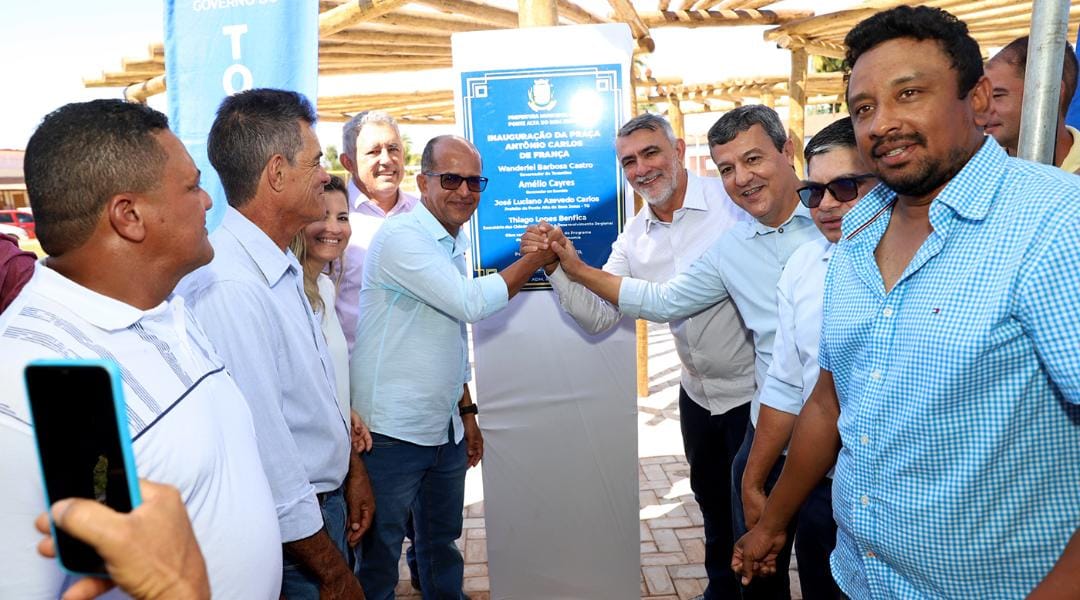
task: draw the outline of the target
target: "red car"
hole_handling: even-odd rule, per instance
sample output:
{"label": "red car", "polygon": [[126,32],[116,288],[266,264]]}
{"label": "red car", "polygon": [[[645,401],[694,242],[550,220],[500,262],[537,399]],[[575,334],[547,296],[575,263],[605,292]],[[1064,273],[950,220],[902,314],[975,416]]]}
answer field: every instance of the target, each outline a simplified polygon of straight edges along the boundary
{"label": "red car", "polygon": [[36,238],[34,215],[25,210],[13,209],[0,209],[0,224],[5,224],[19,227],[27,232],[28,236],[32,239]]}

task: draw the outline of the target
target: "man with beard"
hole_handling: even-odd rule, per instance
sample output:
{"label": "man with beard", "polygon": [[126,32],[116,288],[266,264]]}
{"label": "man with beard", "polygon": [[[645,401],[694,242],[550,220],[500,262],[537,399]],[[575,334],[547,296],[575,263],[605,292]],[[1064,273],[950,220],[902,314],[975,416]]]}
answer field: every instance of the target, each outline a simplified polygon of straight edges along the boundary
{"label": "man with beard", "polygon": [[[731,302],[723,300],[695,315],[671,322],[671,329],[683,368],[679,396],[680,418],[685,453],[690,467],[690,484],[702,512],[705,531],[705,567],[710,579],[705,598],[726,598],[738,595],[738,583],[728,564],[733,542],[730,467],[746,429],[754,389],[753,352],[748,334]],[[684,168],[685,142],[676,138],[670,124],[660,116],[646,113],[627,122],[617,133],[616,152],[628,182],[647,202],[616,240],[603,270],[612,274],[663,282],[689,267],[713,242],[736,224],[750,217],[732,202],[719,179],[698,177]],[[614,327],[623,316],[618,308],[571,280],[555,261],[544,268],[563,308],[591,335]],[[530,227],[521,240],[526,245],[541,241],[552,228],[544,223]]]}
{"label": "man with beard", "polygon": [[[757,391],[750,405],[750,423],[731,466],[733,529],[739,535],[748,529],[739,492],[748,453],[755,435],[761,391],[771,361],[777,322],[776,286],[786,261],[798,246],[821,237],[806,208],[800,205],[796,189],[801,186],[793,167],[793,145],[775,111],[759,104],[735,109],[722,116],[708,132],[710,153],[730,198],[754,218],[730,229],[705,251],[698,260],[667,281],[655,282],[619,276],[583,264],[569,240],[549,233],[548,239],[569,278],[582,284],[607,301],[618,306],[622,313],[663,323],[690,317],[730,297],[747,329],[753,334]],[[785,565],[783,576],[742,589],[742,598],[790,598]],[[780,558],[782,564],[790,556],[790,544]]]}
{"label": "man with beard", "polygon": [[835,456],[834,511],[839,529],[831,563],[836,582],[850,598],[1075,598],[1080,596],[1080,348],[1080,179],[1049,166],[1013,159],[983,133],[991,106],[991,84],[983,74],[979,48],[962,22],[939,8],[901,6],[868,18],[847,34],[847,62],[852,68],[847,97],[861,155],[883,183],[848,213],[826,280],[818,383],[798,419],[785,469],[755,529],[737,543],[733,566],[747,576],[770,573],[787,524],[807,493],[829,469]]}

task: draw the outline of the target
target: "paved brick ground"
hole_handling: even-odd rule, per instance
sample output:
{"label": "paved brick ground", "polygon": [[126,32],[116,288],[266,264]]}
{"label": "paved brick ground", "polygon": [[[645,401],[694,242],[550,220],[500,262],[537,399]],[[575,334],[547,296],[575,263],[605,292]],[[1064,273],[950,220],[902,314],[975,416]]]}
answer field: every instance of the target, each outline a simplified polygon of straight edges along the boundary
{"label": "paved brick ground", "polygon": [[[641,597],[651,600],[688,600],[702,593],[707,580],[703,564],[704,556],[702,517],[689,485],[689,469],[682,451],[678,410],[679,363],[667,326],[649,325],[649,348],[650,396],[638,400],[639,428],[639,486],[641,574]],[[479,471],[472,469],[467,480],[464,534],[457,542],[465,557],[465,590],[472,600],[490,600],[484,512]],[[399,570],[401,579],[397,588],[397,598],[420,598],[419,594],[412,589],[403,554]],[[791,574],[793,600],[802,600],[793,563]]]}

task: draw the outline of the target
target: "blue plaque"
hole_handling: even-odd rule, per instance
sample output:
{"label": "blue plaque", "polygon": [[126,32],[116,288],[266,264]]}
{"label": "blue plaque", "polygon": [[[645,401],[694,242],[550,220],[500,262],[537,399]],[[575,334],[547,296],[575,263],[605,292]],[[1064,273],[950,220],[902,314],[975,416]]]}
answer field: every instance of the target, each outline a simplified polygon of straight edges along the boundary
{"label": "blue plaque", "polygon": [[[475,144],[484,160],[484,174],[491,179],[472,220],[473,268],[478,276],[504,269],[519,258],[519,238],[527,226],[541,220],[560,226],[588,264],[603,265],[624,222],[624,194],[623,177],[613,144],[622,118],[621,66],[616,64],[586,66],[462,72],[465,135]],[[530,280],[524,289],[550,289],[540,270]]]}

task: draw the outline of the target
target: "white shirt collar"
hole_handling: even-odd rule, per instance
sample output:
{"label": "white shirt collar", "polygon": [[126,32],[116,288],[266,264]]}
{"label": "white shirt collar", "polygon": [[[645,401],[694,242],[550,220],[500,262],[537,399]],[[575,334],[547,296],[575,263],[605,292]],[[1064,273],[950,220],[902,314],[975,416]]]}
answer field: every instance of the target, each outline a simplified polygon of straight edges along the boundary
{"label": "white shirt collar", "polygon": [[[146,317],[159,317],[177,309],[173,305],[179,298],[173,295],[155,307],[145,311],[80,285],[48,267],[44,259],[37,264],[33,278],[34,289],[39,293],[55,300],[65,306],[78,308],[79,315],[89,323],[105,331],[116,331],[126,329]],[[182,301],[175,306],[182,307]]]}

